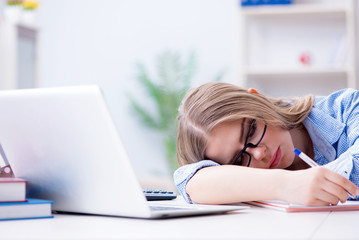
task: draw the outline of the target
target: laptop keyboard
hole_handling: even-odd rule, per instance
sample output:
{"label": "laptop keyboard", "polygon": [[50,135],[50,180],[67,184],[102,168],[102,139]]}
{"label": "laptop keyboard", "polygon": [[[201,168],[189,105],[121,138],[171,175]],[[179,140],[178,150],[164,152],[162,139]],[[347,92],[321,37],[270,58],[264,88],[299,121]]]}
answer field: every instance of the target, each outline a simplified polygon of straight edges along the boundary
{"label": "laptop keyboard", "polygon": [[163,206],[149,206],[151,211],[171,211],[176,210],[180,211],[187,210],[192,210],[192,208],[179,207]]}
{"label": "laptop keyboard", "polygon": [[171,200],[176,198],[177,196],[178,195],[171,191],[159,190],[143,190],[143,192],[145,196],[148,201],[165,200]]}

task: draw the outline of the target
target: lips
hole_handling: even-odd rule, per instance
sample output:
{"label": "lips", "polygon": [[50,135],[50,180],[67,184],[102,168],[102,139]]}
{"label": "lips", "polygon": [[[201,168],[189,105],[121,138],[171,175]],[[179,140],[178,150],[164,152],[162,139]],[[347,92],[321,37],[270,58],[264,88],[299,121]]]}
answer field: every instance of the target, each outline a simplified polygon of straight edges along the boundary
{"label": "lips", "polygon": [[277,166],[281,158],[281,150],[279,146],[277,150],[274,154],[272,158],[271,163],[269,167],[269,168],[273,168]]}

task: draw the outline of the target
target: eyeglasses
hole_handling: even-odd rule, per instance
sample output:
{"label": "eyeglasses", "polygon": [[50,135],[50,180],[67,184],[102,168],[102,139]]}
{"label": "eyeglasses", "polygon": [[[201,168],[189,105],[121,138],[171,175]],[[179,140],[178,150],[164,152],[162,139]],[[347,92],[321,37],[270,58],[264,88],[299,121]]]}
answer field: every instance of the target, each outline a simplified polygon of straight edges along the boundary
{"label": "eyeglasses", "polygon": [[[245,150],[248,148],[256,148],[262,140],[265,134],[267,127],[266,123],[264,126],[258,126],[255,119],[253,119],[250,126],[247,134],[246,137],[243,149],[242,149],[234,159],[233,164],[236,165],[245,166],[249,167],[249,166],[251,162],[251,155]],[[256,142],[256,144],[250,143],[252,142]],[[263,129],[264,127],[263,132],[262,131],[262,127]],[[263,133],[260,135],[261,131]]]}

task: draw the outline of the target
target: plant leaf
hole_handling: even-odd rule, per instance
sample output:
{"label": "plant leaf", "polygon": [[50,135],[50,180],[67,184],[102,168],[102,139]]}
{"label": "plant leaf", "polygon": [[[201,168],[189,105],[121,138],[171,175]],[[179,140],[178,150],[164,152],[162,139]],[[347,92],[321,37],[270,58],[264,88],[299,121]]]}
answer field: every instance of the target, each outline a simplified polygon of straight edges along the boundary
{"label": "plant leaf", "polygon": [[130,103],[133,109],[138,115],[143,123],[147,126],[151,128],[157,129],[161,129],[159,124],[153,116],[138,103],[131,97],[129,97]]}

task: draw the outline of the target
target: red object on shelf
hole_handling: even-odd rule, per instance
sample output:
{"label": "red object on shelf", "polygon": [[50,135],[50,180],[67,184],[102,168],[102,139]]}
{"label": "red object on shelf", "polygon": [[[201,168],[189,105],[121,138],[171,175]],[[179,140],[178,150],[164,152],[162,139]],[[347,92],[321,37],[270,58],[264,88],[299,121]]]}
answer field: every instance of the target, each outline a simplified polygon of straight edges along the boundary
{"label": "red object on shelf", "polygon": [[306,65],[307,65],[307,66],[311,64],[311,55],[309,53],[305,52],[301,54],[299,59],[301,63],[301,64]]}

